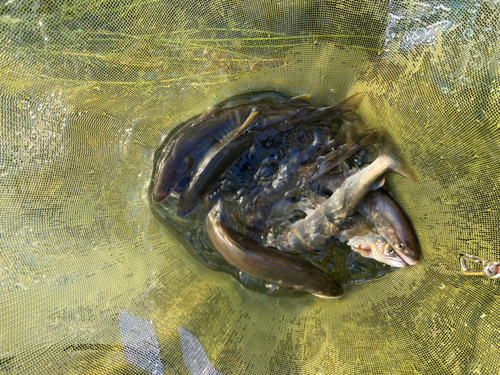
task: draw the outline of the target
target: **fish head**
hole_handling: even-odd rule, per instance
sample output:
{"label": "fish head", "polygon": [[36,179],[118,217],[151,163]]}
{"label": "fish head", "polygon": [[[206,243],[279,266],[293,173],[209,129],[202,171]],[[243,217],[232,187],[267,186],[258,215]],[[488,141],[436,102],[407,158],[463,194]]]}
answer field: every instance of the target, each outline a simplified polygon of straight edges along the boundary
{"label": "fish head", "polygon": [[358,211],[374,223],[377,231],[397,253],[401,259],[409,265],[415,265],[421,262],[421,249],[411,223],[408,217],[402,208],[395,200],[392,196],[380,189],[370,193],[362,204],[358,207]]}
{"label": "fish head", "polygon": [[411,227],[407,227],[404,223],[398,223],[397,220],[385,228],[383,236],[388,243],[405,262],[409,265],[417,265],[420,261],[420,247]]}
{"label": "fish head", "polygon": [[362,237],[357,236],[350,239],[348,243],[354,251],[360,254],[361,256],[374,259],[380,262],[391,266],[400,268],[406,266],[406,263],[383,237],[372,235]]}
{"label": "fish head", "polygon": [[187,184],[188,178],[188,174],[187,170],[188,164],[187,160],[183,159],[179,160],[165,160],[159,164],[155,178],[155,183],[153,189],[153,198],[156,203],[161,203],[167,199],[171,194],[177,191],[181,192],[183,187]]}
{"label": "fish head", "polygon": [[170,189],[162,189],[162,187],[158,185],[156,185],[153,191],[153,198],[156,203],[161,203],[167,199],[170,194]]}
{"label": "fish head", "polygon": [[375,241],[373,247],[373,258],[381,262],[389,265],[393,267],[401,268],[406,266],[406,263],[388,242],[382,237],[378,237]]}
{"label": "fish head", "polygon": [[157,173],[155,177],[155,181],[152,194],[153,198],[156,203],[161,203],[167,199],[170,194],[172,190],[172,184],[167,180],[167,176],[163,169],[163,165],[160,164]]}

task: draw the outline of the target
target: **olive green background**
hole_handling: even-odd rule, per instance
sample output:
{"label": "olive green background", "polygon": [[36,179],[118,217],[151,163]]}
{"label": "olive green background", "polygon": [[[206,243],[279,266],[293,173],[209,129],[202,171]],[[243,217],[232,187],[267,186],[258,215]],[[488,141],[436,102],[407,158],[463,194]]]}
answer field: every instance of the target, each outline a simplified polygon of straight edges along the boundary
{"label": "olive green background", "polygon": [[[179,327],[191,332],[200,342],[215,368],[225,374],[470,374],[491,374],[500,372],[500,305],[498,281],[461,274],[457,254],[471,253],[489,260],[500,260],[500,162],[500,5],[495,1],[470,3],[448,2],[310,1],[240,0],[220,1],[98,0],[8,0],[0,6],[0,372],[29,374],[52,373],[148,373],[125,361],[117,316],[120,308],[154,324],[165,374],[189,374],[183,360]],[[257,89],[275,89],[291,95],[311,94],[315,104],[333,104],[358,91],[367,92],[360,111],[370,126],[387,128],[420,177],[420,183],[391,175],[386,182],[410,216],[422,245],[423,264],[398,270],[376,280],[348,286],[341,300],[322,300],[309,295],[292,298],[266,296],[245,289],[229,275],[207,269],[190,256],[179,241],[154,219],[147,200],[154,154],[172,127],[235,94]],[[408,48],[398,42],[417,33],[431,30],[435,38]],[[433,9],[432,24],[416,27],[405,19],[420,19],[425,9]],[[394,6],[403,21],[393,30],[387,27]]]}

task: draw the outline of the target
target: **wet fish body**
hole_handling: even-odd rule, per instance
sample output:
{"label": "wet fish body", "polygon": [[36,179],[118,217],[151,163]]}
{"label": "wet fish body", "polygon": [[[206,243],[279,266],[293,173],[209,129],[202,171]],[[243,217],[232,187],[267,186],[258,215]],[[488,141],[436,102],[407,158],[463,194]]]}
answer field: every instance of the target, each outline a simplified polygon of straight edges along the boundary
{"label": "wet fish body", "polygon": [[153,191],[153,198],[156,202],[160,203],[166,199],[171,193],[175,191],[179,193],[183,188],[178,186],[182,184],[183,180],[188,180],[192,169],[203,155],[215,144],[230,134],[241,125],[252,112],[265,107],[270,103],[263,99],[263,102],[241,105],[237,107],[224,109],[216,111],[210,115],[204,117],[181,129],[171,140],[164,149],[162,156],[157,168]]}
{"label": "wet fish body", "polygon": [[[206,193],[214,186],[220,177],[234,161],[240,158],[245,153],[252,143],[256,133],[252,131],[246,131],[240,128],[237,132],[241,130],[241,134],[236,134],[210,150],[208,152],[200,163],[187,188],[180,197],[178,205],[177,214],[182,217],[193,211]],[[242,126],[242,128],[251,126],[254,121],[259,115],[259,111],[253,111]]]}
{"label": "wet fish body", "polygon": [[306,291],[317,296],[327,298],[339,298],[343,293],[342,287],[327,274],[309,262],[297,256],[280,252],[275,249],[263,247],[230,227],[225,216],[222,203],[218,202],[207,215],[206,223],[209,236],[214,246],[227,262],[249,275],[274,284],[291,287],[300,291]]}
{"label": "wet fish body", "polygon": [[274,208],[274,203],[278,201],[283,197],[289,197],[295,194],[303,195],[310,181],[318,178],[335,167],[341,164],[357,151],[371,144],[375,143],[378,139],[378,133],[372,129],[363,129],[359,124],[345,123],[339,133],[332,142],[327,142],[319,147],[311,147],[301,152],[300,156],[291,166],[281,167],[273,183],[272,189],[265,189],[255,200],[256,203],[253,216],[257,219],[249,223],[250,225],[263,228],[262,223],[271,213]]}
{"label": "wet fish body", "polygon": [[364,237],[368,236],[377,235],[377,233],[373,223],[363,216],[357,213],[352,217],[350,218],[348,222],[336,236],[337,239],[344,243],[349,241],[352,238],[357,236]]}
{"label": "wet fish body", "polygon": [[357,208],[357,211],[373,223],[376,230],[391,246],[404,261],[410,265],[414,265],[420,262],[421,258],[421,249],[410,221],[403,209],[400,206],[388,193],[380,189],[369,194]]}
{"label": "wet fish body", "polygon": [[[236,130],[236,134],[230,135],[216,146],[213,152],[208,152],[198,166],[188,186],[181,196],[179,201],[178,216],[185,216],[194,210],[201,200],[215,185],[218,180],[250,147],[254,141],[261,141],[276,133],[282,133],[300,124],[322,121],[329,116],[340,117],[344,114],[352,112],[364,95],[356,94],[337,105],[328,107],[318,108],[310,106],[297,108],[297,103],[272,103],[263,108],[255,108],[250,112],[241,129]],[[256,117],[246,126],[252,116]]]}
{"label": "wet fish body", "polygon": [[374,235],[364,237],[356,236],[350,239],[347,244],[351,246],[352,250],[367,258],[372,258],[382,263],[387,264],[393,267],[401,268],[407,266],[407,265],[383,237]]}

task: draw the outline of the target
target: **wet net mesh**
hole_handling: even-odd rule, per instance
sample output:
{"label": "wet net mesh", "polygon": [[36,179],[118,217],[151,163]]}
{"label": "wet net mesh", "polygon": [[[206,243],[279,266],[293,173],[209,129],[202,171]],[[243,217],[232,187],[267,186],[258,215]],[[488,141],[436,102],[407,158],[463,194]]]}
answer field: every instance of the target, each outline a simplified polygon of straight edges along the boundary
{"label": "wet net mesh", "polygon": [[[281,374],[404,374],[417,373],[491,374],[500,372],[500,306],[498,280],[462,275],[457,255],[464,252],[499,261],[500,169],[500,3],[496,1],[273,1],[43,0],[7,0],[0,7],[0,371],[8,373]],[[294,298],[268,296],[247,290],[226,273],[209,270],[190,256],[183,243],[153,217],[147,200],[155,153],[172,127],[202,112],[206,108],[241,92],[271,88],[291,95],[310,94],[316,104],[335,104],[357,91],[367,93],[360,111],[370,127],[386,127],[421,178],[419,184],[395,175],[387,178],[387,184],[411,218],[422,245],[424,263],[392,272],[379,279],[347,286],[342,300],[322,300],[307,294]]]}

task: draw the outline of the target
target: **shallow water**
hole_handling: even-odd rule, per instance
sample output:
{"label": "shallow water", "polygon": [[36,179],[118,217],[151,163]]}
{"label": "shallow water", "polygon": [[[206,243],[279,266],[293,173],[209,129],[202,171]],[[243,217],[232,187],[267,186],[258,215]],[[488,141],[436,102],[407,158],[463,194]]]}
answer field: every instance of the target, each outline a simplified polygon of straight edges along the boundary
{"label": "shallow water", "polygon": [[[205,218],[212,205],[219,199],[223,199],[228,213],[236,229],[264,246],[270,243],[293,222],[305,216],[301,202],[305,199],[314,203],[326,198],[332,193],[316,181],[308,182],[299,188],[301,171],[319,156],[324,154],[325,145],[333,140],[343,121],[336,119],[331,121],[326,119],[324,121],[291,129],[281,134],[276,131],[263,141],[254,143],[248,151],[219,179],[217,186],[191,214],[184,218],[179,218],[176,214],[178,198],[171,196],[160,205],[150,198],[150,206],[157,219],[165,226],[176,233],[179,238],[187,244],[188,250],[195,259],[211,269],[229,273],[249,289],[270,294],[281,294],[275,287],[263,281],[247,275],[227,263],[212,245],[205,228]],[[378,278],[391,271],[392,267],[363,257],[352,251],[350,247],[333,237],[329,243],[306,254],[300,255],[308,259],[329,273],[336,280],[343,285]],[[343,168],[351,168],[355,165],[360,165],[373,155],[373,150],[363,150],[348,158],[345,164],[329,172],[332,179],[343,174]],[[226,101],[222,106],[229,107],[251,101],[270,93],[260,93],[255,95],[247,94]],[[155,170],[164,147],[172,137],[170,135],[156,154]],[[289,100],[287,95],[272,93],[278,101]],[[280,200],[284,212],[277,213],[275,203]],[[193,119],[181,125],[177,129],[190,123]]]}

